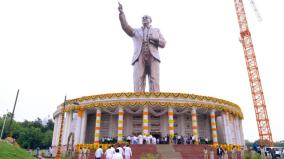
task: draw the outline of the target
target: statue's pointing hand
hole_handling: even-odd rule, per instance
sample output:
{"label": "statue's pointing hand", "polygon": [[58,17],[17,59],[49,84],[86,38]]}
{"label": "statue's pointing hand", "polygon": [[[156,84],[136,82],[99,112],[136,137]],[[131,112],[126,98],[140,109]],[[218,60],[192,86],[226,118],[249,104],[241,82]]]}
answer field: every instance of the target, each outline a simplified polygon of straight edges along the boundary
{"label": "statue's pointing hand", "polygon": [[118,9],[121,14],[123,12],[123,8],[121,4],[118,2],[119,6]]}

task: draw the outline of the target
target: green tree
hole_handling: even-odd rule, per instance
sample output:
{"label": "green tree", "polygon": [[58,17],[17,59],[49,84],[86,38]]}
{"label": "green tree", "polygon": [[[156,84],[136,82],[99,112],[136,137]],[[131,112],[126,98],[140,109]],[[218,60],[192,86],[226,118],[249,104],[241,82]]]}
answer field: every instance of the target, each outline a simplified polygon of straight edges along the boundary
{"label": "green tree", "polygon": [[53,131],[51,130],[46,131],[43,135],[44,135],[42,141],[42,147],[45,148],[49,148],[47,147],[51,146],[52,142]]}
{"label": "green tree", "polygon": [[31,127],[29,128],[22,128],[22,132],[21,133],[17,139],[17,141],[22,147],[27,148],[35,149],[37,147],[43,147],[42,142],[43,136],[44,138],[44,134],[43,131],[42,133],[40,128]]}
{"label": "green tree", "polygon": [[[12,137],[16,139],[17,143],[24,148],[29,149],[35,149],[36,147],[40,147],[41,149],[46,148],[48,148],[51,144],[54,124],[52,119],[49,119],[46,125],[42,125],[42,120],[39,118],[35,119],[37,120],[31,121],[25,120],[22,122],[17,122],[13,120],[11,125]],[[1,116],[3,117],[0,117],[0,127],[2,128],[5,116]],[[7,137],[8,133],[7,126],[4,132],[4,138]],[[9,116],[12,114],[6,114]]]}
{"label": "green tree", "polygon": [[274,145],[277,147],[284,147],[284,142],[278,141],[279,142],[275,142]]}
{"label": "green tree", "polygon": [[42,124],[42,120],[39,118],[36,119],[36,120],[32,122],[32,126],[38,128],[43,129],[44,126]]}
{"label": "green tree", "polygon": [[52,119],[49,119],[43,129],[44,129],[45,132],[50,130],[53,131],[54,125],[54,123]]}

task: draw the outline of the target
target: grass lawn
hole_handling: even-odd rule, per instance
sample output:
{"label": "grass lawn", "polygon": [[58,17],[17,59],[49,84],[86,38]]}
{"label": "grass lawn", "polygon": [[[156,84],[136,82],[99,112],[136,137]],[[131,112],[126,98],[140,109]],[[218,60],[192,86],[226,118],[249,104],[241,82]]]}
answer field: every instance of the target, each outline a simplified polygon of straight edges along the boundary
{"label": "grass lawn", "polygon": [[0,141],[0,159],[36,159],[30,155],[27,151],[23,149],[7,143],[2,141]]}

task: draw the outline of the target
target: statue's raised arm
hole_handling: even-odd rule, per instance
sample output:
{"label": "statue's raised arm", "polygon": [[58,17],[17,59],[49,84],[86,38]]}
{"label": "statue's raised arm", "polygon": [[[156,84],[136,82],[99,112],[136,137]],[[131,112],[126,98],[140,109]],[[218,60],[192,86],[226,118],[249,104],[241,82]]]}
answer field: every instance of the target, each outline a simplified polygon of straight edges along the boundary
{"label": "statue's raised arm", "polygon": [[123,8],[121,4],[119,3],[118,2],[119,6],[118,8],[119,12],[119,17],[122,29],[126,32],[125,33],[131,37],[135,36],[134,35],[134,29],[127,23],[125,15],[123,11]]}

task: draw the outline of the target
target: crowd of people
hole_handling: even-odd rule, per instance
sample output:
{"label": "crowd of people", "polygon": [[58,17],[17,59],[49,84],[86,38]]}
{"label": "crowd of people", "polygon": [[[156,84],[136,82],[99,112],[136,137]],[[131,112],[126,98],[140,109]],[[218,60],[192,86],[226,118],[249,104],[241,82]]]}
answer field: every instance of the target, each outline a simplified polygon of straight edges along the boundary
{"label": "crowd of people", "polygon": [[253,144],[251,149],[249,150],[251,154],[258,154],[263,158],[267,158],[267,156],[271,157],[272,159],[283,158],[284,156],[284,148],[282,147],[270,147],[260,146],[255,143],[256,144]]}
{"label": "crowd of people", "polygon": [[[95,158],[97,159],[101,159],[105,154],[106,159],[130,159],[132,155],[132,151],[128,144],[123,147],[122,148],[119,144],[115,149],[113,145],[109,146],[107,150],[104,152],[102,148],[102,146],[98,146],[100,147],[95,151]],[[87,159],[89,154],[88,149],[82,148],[81,147],[79,154],[79,159]]]}
{"label": "crowd of people", "polygon": [[[135,135],[124,137],[122,139],[130,144],[167,144],[171,143],[178,144],[194,144],[197,142],[201,144],[209,144],[211,141],[208,140],[208,138],[200,137],[197,138],[197,137],[193,135],[185,136],[179,135],[175,135],[171,138],[169,135],[163,136],[165,137],[149,135],[145,135],[139,134],[141,135]],[[115,137],[102,137],[101,139],[101,143],[106,144],[113,144],[117,142],[117,138]]]}
{"label": "crowd of people", "polygon": [[[115,148],[113,145],[109,146],[107,150],[104,151],[100,145],[99,148],[96,149],[95,154],[95,158],[97,159],[101,159],[105,154],[105,158],[108,159],[129,159],[133,156],[132,151],[128,144],[123,147],[122,147],[119,145]],[[239,158],[237,156],[238,151],[236,147],[234,145],[231,151],[229,152],[226,150],[225,150],[220,146],[218,146],[217,149],[211,148],[207,149],[207,147],[204,147],[203,152],[203,158],[206,159],[214,159],[215,152],[217,154],[217,158],[220,159],[229,159],[229,155],[228,154],[230,153],[230,159],[235,159]],[[87,159],[89,156],[90,152],[87,151],[89,150],[85,148],[81,148],[79,152],[79,159]],[[241,158],[244,158],[244,151],[241,151]]]}
{"label": "crowd of people", "polygon": [[[229,159],[228,152],[228,151],[223,149],[221,146],[218,146],[216,150],[216,152],[218,159]],[[231,153],[231,159],[237,159],[237,154],[238,152],[236,147],[234,145],[233,147],[230,153]],[[204,159],[208,159],[208,152],[206,148],[205,147],[203,151],[204,157]],[[214,159],[214,152],[212,149],[209,154],[210,158],[210,159]],[[244,151],[241,151],[241,158],[244,158]]]}

